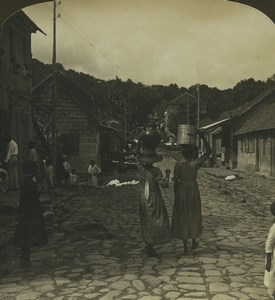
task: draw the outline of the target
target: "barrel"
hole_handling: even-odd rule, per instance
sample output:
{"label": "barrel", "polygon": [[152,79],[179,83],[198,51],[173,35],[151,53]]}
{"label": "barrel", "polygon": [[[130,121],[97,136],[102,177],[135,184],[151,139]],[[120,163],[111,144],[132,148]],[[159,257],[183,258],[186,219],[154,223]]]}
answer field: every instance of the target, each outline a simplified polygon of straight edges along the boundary
{"label": "barrel", "polygon": [[178,125],[177,136],[177,144],[185,144],[196,145],[196,141],[197,136],[196,131],[196,127],[193,125]]}

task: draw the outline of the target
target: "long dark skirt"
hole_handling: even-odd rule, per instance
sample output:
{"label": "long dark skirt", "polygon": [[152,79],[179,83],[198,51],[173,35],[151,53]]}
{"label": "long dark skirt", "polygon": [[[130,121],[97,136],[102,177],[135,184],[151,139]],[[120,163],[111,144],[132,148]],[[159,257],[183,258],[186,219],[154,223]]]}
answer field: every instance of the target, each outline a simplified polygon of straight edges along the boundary
{"label": "long dark skirt", "polygon": [[48,240],[45,222],[44,221],[42,212],[40,204],[39,204],[32,214],[27,213],[19,209],[17,216],[17,222],[14,236],[13,241],[13,245],[16,247],[21,247],[26,245],[26,242],[30,246],[41,246],[47,244]]}

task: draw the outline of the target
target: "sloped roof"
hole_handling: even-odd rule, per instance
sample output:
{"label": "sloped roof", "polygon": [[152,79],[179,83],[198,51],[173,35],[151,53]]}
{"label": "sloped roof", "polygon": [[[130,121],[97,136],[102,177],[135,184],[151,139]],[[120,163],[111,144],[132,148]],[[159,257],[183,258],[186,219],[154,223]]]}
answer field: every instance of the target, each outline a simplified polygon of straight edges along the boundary
{"label": "sloped roof", "polygon": [[239,130],[235,131],[234,135],[238,135],[252,132],[271,129],[275,129],[275,100],[274,102],[265,106],[258,111],[245,121],[241,128]]}
{"label": "sloped roof", "polygon": [[35,24],[24,12],[20,10],[10,17],[9,21],[18,21],[26,26],[32,33],[36,33],[36,31],[39,31],[45,35],[47,34]]}
{"label": "sloped roof", "polygon": [[[66,75],[59,71],[56,71],[56,84],[58,88],[62,90],[71,100],[77,107],[79,107],[88,118],[91,121],[98,124],[99,122],[96,117],[92,111],[92,96],[82,89],[75,83],[66,76]],[[32,97],[35,98],[41,94],[47,87],[51,85],[52,81],[52,73],[32,89]]]}
{"label": "sloped roof", "polygon": [[206,127],[208,128],[215,127],[217,122],[221,122],[226,119],[234,119],[238,118],[244,114],[252,108],[274,92],[275,92],[275,87],[273,87],[269,89],[261,94],[257,97],[251,101],[240,106],[235,109],[231,110],[229,110],[221,114],[216,120],[210,121],[209,122],[209,123],[204,124],[204,127],[208,126]]}
{"label": "sloped roof", "polygon": [[184,93],[173,99],[174,100],[169,101],[167,105],[169,106],[172,105],[178,105],[186,103],[187,99],[196,100],[196,97],[192,95],[187,92],[184,92]]}

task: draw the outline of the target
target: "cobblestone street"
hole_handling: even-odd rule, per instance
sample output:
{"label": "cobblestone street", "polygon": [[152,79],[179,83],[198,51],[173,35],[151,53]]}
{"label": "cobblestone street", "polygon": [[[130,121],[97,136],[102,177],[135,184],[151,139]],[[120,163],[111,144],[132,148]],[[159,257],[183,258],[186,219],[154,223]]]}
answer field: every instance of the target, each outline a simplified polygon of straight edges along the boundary
{"label": "cobblestone street", "polygon": [[[8,300],[39,299],[53,299],[57,300],[76,299],[135,299],[150,300],[173,299],[211,299],[215,300],[246,299],[268,299],[266,289],[263,284],[264,264],[264,245],[268,231],[272,223],[272,217],[269,212],[269,204],[274,200],[274,180],[238,173],[236,180],[231,182],[224,182],[225,175],[236,173],[229,170],[208,169],[199,171],[199,180],[203,209],[203,231],[199,248],[189,256],[183,256],[182,242],[178,241],[156,248],[161,258],[148,258],[145,253],[140,231],[138,212],[138,186],[128,186],[103,188],[93,191],[86,187],[80,188],[78,195],[73,195],[67,203],[77,203],[75,209],[61,225],[53,228],[49,236],[49,244],[45,247],[35,250],[32,254],[32,266],[28,271],[20,268],[18,252],[13,251],[9,252],[6,262],[11,265],[0,280],[0,298]],[[171,181],[169,190],[162,190],[170,218],[172,213],[173,193],[173,186]],[[174,159],[167,157],[158,164],[163,170],[167,168],[173,169]]]}

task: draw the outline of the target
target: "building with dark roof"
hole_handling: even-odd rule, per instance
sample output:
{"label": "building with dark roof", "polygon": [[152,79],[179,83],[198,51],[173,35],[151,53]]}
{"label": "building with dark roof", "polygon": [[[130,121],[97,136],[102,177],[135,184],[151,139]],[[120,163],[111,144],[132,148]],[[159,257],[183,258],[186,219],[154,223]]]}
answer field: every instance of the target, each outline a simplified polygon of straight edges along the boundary
{"label": "building with dark roof", "polygon": [[[78,173],[86,173],[91,159],[95,160],[99,166],[107,155],[109,150],[106,145],[112,144],[114,139],[120,141],[121,137],[121,133],[111,126],[101,124],[99,107],[96,101],[91,95],[81,88],[73,81],[60,71],[56,71],[55,76],[56,100],[55,104],[57,148],[59,156],[66,155],[71,165],[72,169],[76,169]],[[46,79],[33,88],[32,105],[33,103],[33,121],[36,132],[42,142],[45,151],[51,151],[51,146],[53,105],[52,100],[52,73]]]}
{"label": "building with dark roof", "polygon": [[275,165],[274,161],[275,153],[273,138],[275,127],[275,120],[274,116],[275,110],[275,88],[271,88],[251,101],[233,110],[223,113],[218,119],[211,123],[200,128],[206,132],[213,149],[213,158],[214,164],[219,165],[219,156],[224,165],[251,172],[259,172],[275,176]]}
{"label": "building with dark roof", "polygon": [[33,138],[33,134],[31,118],[31,103],[32,81],[32,62],[31,39],[31,34],[38,32],[44,33],[24,12],[20,11],[9,18],[0,29],[0,155],[2,160],[6,155],[6,144],[4,140],[5,135],[11,135],[13,139],[17,142],[19,149],[19,167],[23,158],[28,155],[28,141]]}

